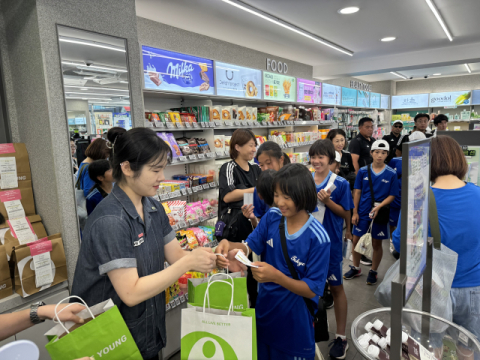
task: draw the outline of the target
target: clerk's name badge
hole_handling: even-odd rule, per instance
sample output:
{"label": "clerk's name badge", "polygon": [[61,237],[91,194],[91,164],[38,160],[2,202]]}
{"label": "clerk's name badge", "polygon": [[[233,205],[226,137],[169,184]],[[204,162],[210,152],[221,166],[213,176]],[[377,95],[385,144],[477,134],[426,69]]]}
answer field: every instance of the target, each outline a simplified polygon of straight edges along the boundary
{"label": "clerk's name badge", "polygon": [[134,242],[134,247],[140,246],[140,245],[144,243],[144,234],[142,233],[138,235],[139,240],[135,241]]}

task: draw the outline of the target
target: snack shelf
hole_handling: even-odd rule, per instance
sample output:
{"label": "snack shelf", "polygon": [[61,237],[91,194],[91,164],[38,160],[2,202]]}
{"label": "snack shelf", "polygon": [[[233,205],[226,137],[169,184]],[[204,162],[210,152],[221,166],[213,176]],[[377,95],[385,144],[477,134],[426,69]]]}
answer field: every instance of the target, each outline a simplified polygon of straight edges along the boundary
{"label": "snack shelf", "polygon": [[199,154],[192,155],[186,156],[180,156],[180,157],[176,159],[172,159],[172,162],[166,166],[187,165],[194,163],[203,162],[207,161],[214,160],[218,157],[222,157],[227,156],[223,151],[224,155],[221,155],[214,152],[209,152],[211,153]]}
{"label": "snack shelf", "polygon": [[217,217],[217,211],[215,210],[207,217],[202,217],[191,220],[180,221],[179,223],[172,226],[173,231],[185,230],[193,226],[196,226],[206,221],[213,219]]}
{"label": "snack shelf", "polygon": [[157,132],[166,132],[189,131],[201,131],[210,129],[225,130],[241,128],[282,128],[288,126],[330,126],[336,123],[335,121],[276,121],[272,123],[271,122],[245,121],[235,121],[228,121],[228,125],[225,125],[226,121],[216,121],[205,123],[198,123],[194,125],[190,124],[186,126],[185,125],[173,126],[165,126],[162,124],[156,126],[152,123],[146,122],[145,126]]}
{"label": "snack shelf", "polygon": [[217,183],[213,182],[203,184],[195,187],[189,188],[183,190],[177,190],[173,192],[167,194],[155,195],[153,198],[158,201],[161,202],[167,201],[180,198],[186,196],[188,196],[200,193],[214,189],[217,189],[218,187]]}

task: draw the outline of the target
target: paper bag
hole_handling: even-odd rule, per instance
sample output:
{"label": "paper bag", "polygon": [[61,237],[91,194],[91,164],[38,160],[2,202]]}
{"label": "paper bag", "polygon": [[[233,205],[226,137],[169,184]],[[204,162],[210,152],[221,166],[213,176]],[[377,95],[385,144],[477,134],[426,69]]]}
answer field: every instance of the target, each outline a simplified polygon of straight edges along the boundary
{"label": "paper bag", "polygon": [[0,213],[8,220],[8,214],[6,210],[4,202],[14,200],[20,200],[26,215],[27,216],[35,215],[35,206],[31,181],[23,181],[18,185],[22,187],[16,189],[12,189],[0,191]]}
{"label": "paper bag", "polygon": [[45,334],[50,342],[45,346],[52,360],[59,360],[83,358],[89,356],[96,360],[141,360],[143,359],[137,346],[130,332],[117,307],[113,304],[112,300],[108,300],[86,309],[77,314],[77,315],[85,320],[85,324],[75,324],[71,321],[64,324],[59,324]]}
{"label": "paper bag", "polygon": [[5,250],[5,246],[0,245],[0,299],[10,296],[13,292],[9,266],[6,255]]}
{"label": "paper bag", "polygon": [[[7,257],[9,261],[14,247],[21,245],[17,238],[13,235],[7,223],[0,225],[0,244],[5,245],[5,249]],[[46,231],[39,215],[35,215],[27,217],[31,224],[35,235],[37,239],[42,239],[48,236],[47,235]]]}
{"label": "paper bag", "polygon": [[52,251],[50,252],[52,273],[53,273],[53,282],[49,284],[37,288],[35,280],[35,272],[30,249],[28,245],[21,245],[14,248],[10,262],[14,267],[14,278],[15,292],[24,298],[39,292],[67,280],[68,279],[67,274],[66,259],[62,239],[60,234],[55,234],[45,239],[52,241]]}
{"label": "paper bag", "polygon": [[[22,182],[32,180],[31,175],[31,169],[30,169],[28,152],[24,143],[15,143],[11,144],[0,144],[0,158],[9,157],[15,157],[17,176],[19,187],[25,187]],[[0,192],[1,190],[1,181],[0,184]]]}

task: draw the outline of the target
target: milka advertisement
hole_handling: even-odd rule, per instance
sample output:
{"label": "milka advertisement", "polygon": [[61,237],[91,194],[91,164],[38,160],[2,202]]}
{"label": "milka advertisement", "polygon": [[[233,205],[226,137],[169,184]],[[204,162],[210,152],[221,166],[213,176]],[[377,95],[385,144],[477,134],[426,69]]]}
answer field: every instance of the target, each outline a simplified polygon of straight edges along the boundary
{"label": "milka advertisement", "polygon": [[207,94],[214,95],[214,80],[213,61],[211,60],[145,46],[142,46],[145,89],[194,93]]}
{"label": "milka advertisement", "polygon": [[262,74],[261,70],[257,70],[253,69],[220,62],[217,61],[215,65],[216,69],[216,79],[217,95],[226,96],[245,98],[250,98],[261,99]]}

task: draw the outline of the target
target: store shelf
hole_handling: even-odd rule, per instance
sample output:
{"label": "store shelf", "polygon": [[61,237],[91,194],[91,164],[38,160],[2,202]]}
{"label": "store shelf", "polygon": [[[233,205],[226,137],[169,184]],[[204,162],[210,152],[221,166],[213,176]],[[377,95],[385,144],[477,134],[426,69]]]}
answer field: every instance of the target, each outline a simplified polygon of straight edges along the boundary
{"label": "store shelf", "polygon": [[[212,160],[216,160],[217,154],[213,152],[207,154],[213,154],[213,155],[201,154],[194,155],[196,159],[190,159],[191,154],[188,158],[187,156],[181,156],[180,158],[184,158],[186,159],[182,161],[178,158],[174,163],[172,158],[172,163],[171,163],[166,166],[168,166],[187,165],[195,163],[208,161]],[[199,155],[204,155],[204,158],[198,158]],[[226,155],[227,154],[223,155],[226,156]]]}
{"label": "store shelf", "polygon": [[209,217],[201,218],[199,218],[192,220],[178,222],[180,223],[172,226],[172,229],[176,231],[183,230],[185,230],[193,226],[196,226],[204,222],[209,220],[214,219],[217,217],[217,212],[215,211],[211,213]]}
{"label": "store shelf", "polygon": [[198,187],[188,188],[183,191],[179,190],[166,194],[156,195],[152,198],[160,202],[168,201],[178,199],[187,196],[195,195],[196,194],[219,188],[215,182],[211,182],[206,184],[196,186]]}

